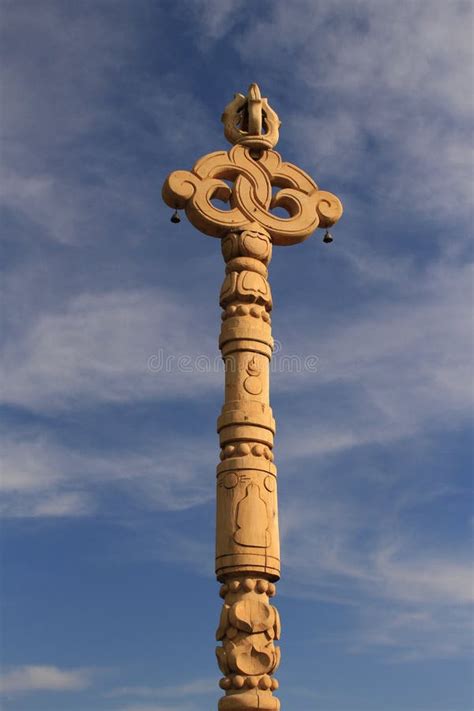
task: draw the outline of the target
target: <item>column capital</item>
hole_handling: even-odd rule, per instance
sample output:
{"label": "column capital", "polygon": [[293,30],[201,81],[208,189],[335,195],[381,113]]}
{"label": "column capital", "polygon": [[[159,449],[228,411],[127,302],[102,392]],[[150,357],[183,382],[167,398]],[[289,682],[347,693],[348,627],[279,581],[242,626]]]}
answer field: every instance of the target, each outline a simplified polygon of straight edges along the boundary
{"label": "column capital", "polygon": [[[331,193],[321,189],[306,172],[297,166],[285,161],[273,148],[278,138],[279,119],[270,108],[266,99],[262,99],[257,85],[251,85],[248,96],[237,94],[233,101],[227,106],[223,116],[226,136],[234,146],[228,151],[218,151],[205,155],[197,161],[191,170],[177,170],[170,174],[164,183],[162,193],[164,201],[173,209],[185,209],[188,219],[200,231],[207,235],[221,238],[230,231],[247,229],[254,222],[267,231],[273,244],[285,246],[305,241],[317,228],[332,227],[342,216],[343,209],[340,200]],[[283,208],[288,214],[287,218],[274,214],[274,208]],[[221,209],[216,201],[227,205],[228,209]]]}

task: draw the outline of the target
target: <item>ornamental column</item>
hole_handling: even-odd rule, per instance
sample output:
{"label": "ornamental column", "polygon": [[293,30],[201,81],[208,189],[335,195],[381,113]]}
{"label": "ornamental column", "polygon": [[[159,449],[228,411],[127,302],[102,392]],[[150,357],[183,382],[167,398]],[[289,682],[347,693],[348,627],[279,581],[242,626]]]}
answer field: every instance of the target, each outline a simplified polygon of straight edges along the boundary
{"label": "ornamental column", "polygon": [[[272,302],[268,274],[273,245],[290,245],[303,241],[318,227],[328,228],[342,216],[342,205],[336,196],[321,190],[307,174],[299,168],[283,161],[273,147],[278,142],[279,118],[253,83],[247,95],[237,94],[225,110],[222,118],[226,137],[233,146],[230,150],[211,153],[198,160],[191,171],[174,171],[163,185],[163,200],[175,210],[184,208],[191,223],[204,234],[220,238],[226,269],[220,295],[222,322],[219,344],[225,364],[225,399],[217,424],[221,448],[217,480],[216,575],[221,584],[222,610],[216,637],[221,644],[215,651],[223,676],[219,684],[226,694],[219,700],[219,711],[278,711],[280,703],[273,693],[279,686],[274,675],[280,660],[280,649],[274,642],[280,638],[280,621],[278,611],[271,603],[280,574],[277,492],[277,471],[273,461],[275,425],[269,398],[269,374],[273,343],[270,317]],[[274,207],[284,207],[288,213],[287,219],[272,214]],[[221,210],[212,203],[213,198],[230,204],[228,210]],[[274,196],[272,187],[281,188]]]}

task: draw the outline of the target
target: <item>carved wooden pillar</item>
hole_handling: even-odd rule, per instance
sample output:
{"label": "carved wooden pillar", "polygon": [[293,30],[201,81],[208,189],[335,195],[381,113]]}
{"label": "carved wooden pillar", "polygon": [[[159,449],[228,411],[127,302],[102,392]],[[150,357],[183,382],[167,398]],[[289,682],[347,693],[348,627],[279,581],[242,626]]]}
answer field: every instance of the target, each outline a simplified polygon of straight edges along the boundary
{"label": "carved wooden pillar", "polygon": [[279,702],[271,693],[279,687],[277,680],[271,677],[279,664],[280,650],[273,642],[279,638],[280,626],[278,611],[268,602],[275,593],[274,581],[279,580],[280,570],[276,470],[273,460],[273,446],[275,423],[269,403],[269,367],[273,344],[270,314],[272,303],[267,270],[272,250],[270,237],[266,230],[256,225],[249,229],[229,233],[222,239],[222,250],[227,266],[220,297],[223,321],[219,343],[225,363],[225,401],[218,423],[222,460],[217,469],[217,522],[216,575],[222,583],[221,594],[224,600],[217,638],[223,645],[216,650],[220,668],[224,675],[219,685],[227,692],[218,709],[279,709]]}
{"label": "carved wooden pillar", "polygon": [[[278,611],[270,604],[280,572],[276,468],[273,462],[274,420],[269,401],[269,372],[273,345],[270,314],[272,302],[267,269],[272,253],[272,245],[288,245],[304,241],[316,228],[332,226],[342,216],[342,205],[336,196],[319,189],[312,179],[298,167],[284,162],[273,148],[278,139],[279,119],[254,83],[246,97],[238,93],[223,114],[226,138],[235,146],[229,151],[217,151],[198,160],[192,171],[174,171],[163,185],[163,198],[170,207],[184,210],[192,224],[206,234],[220,238],[227,271],[221,290],[222,324],[219,344],[225,364],[225,400],[217,425],[221,448],[221,462],[217,468],[216,574],[222,585],[220,594],[224,601],[217,637],[221,645],[215,650],[223,677],[219,684],[226,694],[219,700],[219,711],[278,711],[281,702],[272,693],[279,687],[274,675],[280,660],[280,649],[274,644],[281,634]],[[290,216],[281,219],[270,211],[275,207],[284,207]],[[220,210],[210,200],[215,199],[230,203],[230,210]],[[282,188],[273,196],[273,186]]]}

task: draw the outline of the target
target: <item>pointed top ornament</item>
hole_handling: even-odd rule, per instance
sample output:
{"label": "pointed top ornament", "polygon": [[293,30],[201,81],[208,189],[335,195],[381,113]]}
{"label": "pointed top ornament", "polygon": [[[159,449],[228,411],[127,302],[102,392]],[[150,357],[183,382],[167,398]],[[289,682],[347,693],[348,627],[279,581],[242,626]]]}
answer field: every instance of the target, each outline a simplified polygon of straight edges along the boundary
{"label": "pointed top ornament", "polygon": [[227,139],[233,145],[240,144],[258,151],[272,148],[278,143],[280,122],[278,115],[270,106],[267,98],[262,98],[259,86],[252,82],[246,96],[240,93],[235,94],[233,99],[226,107],[222,116],[222,121],[224,125],[224,132]]}

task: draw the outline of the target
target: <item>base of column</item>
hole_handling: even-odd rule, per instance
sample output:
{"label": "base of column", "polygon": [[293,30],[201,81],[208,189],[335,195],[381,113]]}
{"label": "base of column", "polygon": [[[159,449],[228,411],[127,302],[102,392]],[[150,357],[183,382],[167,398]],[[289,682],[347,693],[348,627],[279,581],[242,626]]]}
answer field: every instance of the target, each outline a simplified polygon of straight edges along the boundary
{"label": "base of column", "polygon": [[280,701],[269,691],[254,689],[240,693],[238,692],[222,697],[219,701],[218,707],[219,711],[280,711]]}

